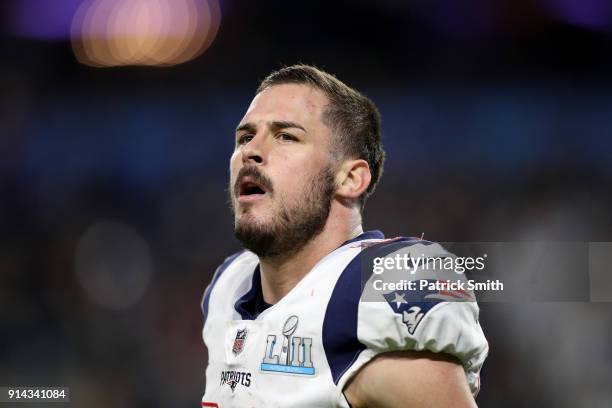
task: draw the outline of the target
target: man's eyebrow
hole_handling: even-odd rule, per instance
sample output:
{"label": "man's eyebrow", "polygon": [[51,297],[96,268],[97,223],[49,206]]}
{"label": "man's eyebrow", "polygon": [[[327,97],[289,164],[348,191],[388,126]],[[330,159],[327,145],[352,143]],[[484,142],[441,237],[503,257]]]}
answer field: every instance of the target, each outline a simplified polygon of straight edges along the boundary
{"label": "man's eyebrow", "polygon": [[250,123],[245,123],[241,125],[240,125],[236,128],[236,132],[245,131],[252,133],[255,133],[256,131],[256,127],[254,124]]}
{"label": "man's eyebrow", "polygon": [[[297,123],[289,121],[272,121],[269,126],[274,130],[277,130],[291,128],[295,128],[300,129],[305,132],[307,132],[305,128]],[[236,128],[236,132],[246,131],[250,133],[256,133],[256,126],[252,123],[245,123],[240,125]]]}
{"label": "man's eyebrow", "polygon": [[300,129],[306,133],[306,129],[302,126],[297,123],[289,121],[275,121],[270,124],[271,128],[275,130],[285,129],[290,128],[296,128]]}

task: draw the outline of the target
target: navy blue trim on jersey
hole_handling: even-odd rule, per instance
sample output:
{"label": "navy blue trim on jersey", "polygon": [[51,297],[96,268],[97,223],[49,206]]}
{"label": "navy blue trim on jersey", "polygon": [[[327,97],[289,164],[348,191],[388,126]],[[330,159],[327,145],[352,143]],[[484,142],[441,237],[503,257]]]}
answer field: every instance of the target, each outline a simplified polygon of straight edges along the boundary
{"label": "navy blue trim on jersey", "polygon": [[204,323],[206,322],[206,318],[208,314],[208,309],[210,298],[211,293],[213,288],[222,274],[237,257],[245,252],[244,249],[226,258],[222,264],[215,270],[213,277],[210,284],[209,284],[204,293],[201,304],[202,314],[203,312]]}
{"label": "navy blue trim on jersey", "polygon": [[[418,239],[400,237],[395,239],[378,243],[365,247],[346,267],[337,281],[328,304],[323,324],[323,345],[334,383],[337,384],[342,376],[366,347],[359,341],[357,332],[358,320],[358,308],[363,289],[361,284],[371,277],[372,272],[362,274],[362,263],[368,260],[365,258],[384,257],[404,247],[420,243],[431,246],[432,242],[424,241]],[[376,230],[380,234],[375,238],[380,238],[383,234]],[[360,236],[354,241],[365,239]]]}
{"label": "navy blue trim on jersey", "polygon": [[260,264],[258,264],[255,269],[253,275],[251,289],[244,295],[237,300],[234,306],[235,310],[240,314],[243,320],[255,320],[263,311],[272,306],[264,301],[261,280]]}

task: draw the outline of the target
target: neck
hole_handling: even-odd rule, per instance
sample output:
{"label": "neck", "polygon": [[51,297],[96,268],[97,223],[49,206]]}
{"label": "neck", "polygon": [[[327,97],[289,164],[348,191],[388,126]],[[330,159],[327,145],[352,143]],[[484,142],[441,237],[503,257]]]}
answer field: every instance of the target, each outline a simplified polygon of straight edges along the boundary
{"label": "neck", "polygon": [[332,205],[328,219],[324,228],[321,233],[314,237],[303,247],[287,256],[260,259],[261,282],[264,300],[268,303],[274,304],[284,297],[320,260],[340,246],[344,242],[361,234],[363,230],[359,213],[342,213],[354,210],[343,207]]}

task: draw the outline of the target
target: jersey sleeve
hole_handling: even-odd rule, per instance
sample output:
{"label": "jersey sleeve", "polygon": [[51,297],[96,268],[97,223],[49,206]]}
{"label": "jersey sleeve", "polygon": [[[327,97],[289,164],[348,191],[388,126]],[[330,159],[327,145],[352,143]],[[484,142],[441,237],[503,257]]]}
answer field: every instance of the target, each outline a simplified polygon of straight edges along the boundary
{"label": "jersey sleeve", "polygon": [[[478,320],[479,309],[473,292],[467,290],[467,280],[464,274],[440,268],[443,261],[452,262],[456,257],[446,251],[438,244],[417,240],[408,240],[363,250],[360,262],[362,289],[357,311],[357,339],[363,347],[346,369],[338,383],[340,390],[357,370],[378,354],[387,352],[409,350],[448,354],[456,358],[463,366],[471,390],[475,395],[479,388],[479,373],[488,352],[488,345]],[[393,259],[385,265],[392,266],[377,274],[370,271],[374,262],[384,266],[385,259]],[[383,288],[382,284],[390,282],[396,285]],[[437,265],[431,259],[439,259]],[[410,263],[410,257],[417,260]]]}

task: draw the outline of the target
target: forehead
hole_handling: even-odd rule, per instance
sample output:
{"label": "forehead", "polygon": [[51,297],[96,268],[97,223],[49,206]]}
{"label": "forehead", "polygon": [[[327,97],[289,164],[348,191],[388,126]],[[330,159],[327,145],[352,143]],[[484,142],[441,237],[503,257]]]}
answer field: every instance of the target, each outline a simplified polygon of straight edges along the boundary
{"label": "forehead", "polygon": [[313,126],[322,125],[322,115],[328,103],[328,98],[319,90],[310,86],[302,84],[283,84],[270,87],[261,92],[254,98],[240,124],[249,122],[254,123],[272,121],[287,121],[296,122],[308,129]]}

